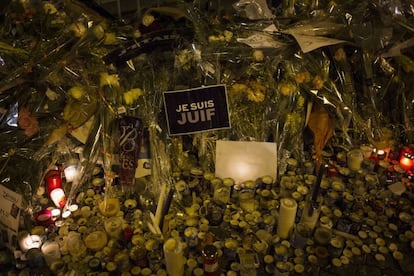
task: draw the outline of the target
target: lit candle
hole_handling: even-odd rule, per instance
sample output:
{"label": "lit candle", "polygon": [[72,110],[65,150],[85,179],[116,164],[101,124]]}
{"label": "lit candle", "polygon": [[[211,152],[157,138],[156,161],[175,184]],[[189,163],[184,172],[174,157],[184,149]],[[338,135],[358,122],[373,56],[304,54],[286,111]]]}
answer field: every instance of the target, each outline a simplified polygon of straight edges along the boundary
{"label": "lit candle", "polygon": [[73,158],[71,159],[70,159],[64,164],[65,166],[64,172],[66,181],[68,182],[72,182],[78,180],[79,175],[78,168],[78,160],[74,158]]}
{"label": "lit candle", "polygon": [[42,245],[41,249],[41,253],[42,251],[45,260],[48,266],[52,266],[50,265],[61,258],[61,254],[59,246],[59,243],[55,241],[47,241]]}
{"label": "lit candle", "polygon": [[42,244],[41,238],[37,235],[29,235],[31,234],[27,231],[20,231],[18,235],[19,244],[20,248],[23,252],[27,252],[29,250],[33,248],[40,248],[40,247]]}
{"label": "lit candle", "polygon": [[62,185],[61,174],[59,170],[51,170],[46,174],[45,178],[46,186],[49,196],[55,205],[56,207],[63,208],[66,204],[66,199],[64,191]]}
{"label": "lit candle", "polygon": [[385,160],[386,158],[386,151],[382,149],[377,149],[377,155],[379,160]]}
{"label": "lit candle", "polygon": [[168,275],[173,276],[180,276],[184,275],[184,269],[185,259],[183,255],[182,246],[182,244],[177,240],[173,238],[169,238],[164,244],[163,247],[166,269],[168,273]]}
{"label": "lit candle", "polygon": [[36,213],[35,215],[35,219],[38,225],[44,226],[47,227],[54,222],[53,221],[52,211],[45,209],[47,210],[42,210]]}
{"label": "lit candle", "polygon": [[412,156],[407,151],[400,156],[400,162],[399,162],[401,167],[402,167],[407,171],[411,169],[412,165]]}
{"label": "lit candle", "polygon": [[297,202],[291,198],[283,198],[280,202],[280,207],[277,231],[278,236],[283,239],[287,239],[294,224],[297,208]]}

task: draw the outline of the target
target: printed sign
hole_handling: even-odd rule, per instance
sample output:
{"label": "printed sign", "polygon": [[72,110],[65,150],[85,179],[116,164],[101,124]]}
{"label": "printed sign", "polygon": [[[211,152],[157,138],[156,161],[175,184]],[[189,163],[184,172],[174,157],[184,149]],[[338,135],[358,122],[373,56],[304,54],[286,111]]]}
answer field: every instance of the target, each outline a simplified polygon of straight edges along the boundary
{"label": "printed sign", "polygon": [[137,161],[139,156],[142,139],[142,124],[140,119],[133,117],[128,116],[120,117],[119,126],[119,156],[120,168],[119,172],[121,183],[123,187],[129,187],[133,186],[135,178],[135,173],[137,166]]}
{"label": "printed sign", "polygon": [[163,93],[165,110],[166,112],[169,135],[176,135],[192,133],[210,130],[221,129],[230,127],[229,114],[227,100],[226,87],[223,85],[215,85],[185,90],[169,91]]}
{"label": "printed sign", "polygon": [[4,245],[12,248],[16,244],[18,228],[19,228],[19,222],[22,200],[22,196],[19,194],[9,189],[2,185],[0,185],[0,239],[0,245]]}

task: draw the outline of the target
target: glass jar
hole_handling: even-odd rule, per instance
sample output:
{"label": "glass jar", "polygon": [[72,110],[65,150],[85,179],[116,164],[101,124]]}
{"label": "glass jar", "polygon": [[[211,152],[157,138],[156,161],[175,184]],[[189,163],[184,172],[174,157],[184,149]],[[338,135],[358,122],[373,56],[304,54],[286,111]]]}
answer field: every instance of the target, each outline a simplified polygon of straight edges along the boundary
{"label": "glass jar", "polygon": [[292,243],[292,246],[295,248],[303,249],[306,245],[312,233],[312,229],[305,223],[299,222],[294,228]]}
{"label": "glass jar", "polygon": [[231,191],[234,184],[234,180],[231,178],[226,178],[222,181],[220,182],[215,184],[214,191],[213,199],[217,201],[219,201],[225,204],[229,203],[231,194]]}
{"label": "glass jar", "polygon": [[320,214],[320,204],[316,202],[310,201],[312,200],[307,200],[302,211],[300,222],[306,225],[311,230],[309,231],[313,231],[318,221]]}
{"label": "glass jar", "polygon": [[219,270],[218,253],[217,249],[214,245],[210,244],[206,244],[208,245],[205,245],[202,251],[204,276],[215,276],[219,275]]}
{"label": "glass jar", "polygon": [[255,198],[256,187],[254,182],[252,181],[247,181],[243,183],[242,188],[239,192],[239,197],[238,195],[239,200],[239,204],[242,209],[247,212],[252,212],[256,210],[258,206],[258,202]]}
{"label": "glass jar", "polygon": [[191,167],[190,174],[188,184],[191,193],[194,192],[195,192],[198,197],[201,193],[202,193],[206,192],[202,186],[203,175],[203,171],[201,168],[197,167],[193,167],[192,169]]}

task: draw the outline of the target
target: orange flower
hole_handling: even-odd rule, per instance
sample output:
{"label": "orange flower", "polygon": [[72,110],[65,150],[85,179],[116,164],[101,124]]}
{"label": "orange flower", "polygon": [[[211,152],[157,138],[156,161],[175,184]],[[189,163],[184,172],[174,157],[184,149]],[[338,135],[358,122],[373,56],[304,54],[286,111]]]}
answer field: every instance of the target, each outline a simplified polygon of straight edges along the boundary
{"label": "orange flower", "polygon": [[20,128],[24,129],[25,133],[26,136],[30,137],[37,133],[40,130],[39,125],[37,118],[33,116],[27,108],[23,108],[19,110],[18,119],[18,124]]}

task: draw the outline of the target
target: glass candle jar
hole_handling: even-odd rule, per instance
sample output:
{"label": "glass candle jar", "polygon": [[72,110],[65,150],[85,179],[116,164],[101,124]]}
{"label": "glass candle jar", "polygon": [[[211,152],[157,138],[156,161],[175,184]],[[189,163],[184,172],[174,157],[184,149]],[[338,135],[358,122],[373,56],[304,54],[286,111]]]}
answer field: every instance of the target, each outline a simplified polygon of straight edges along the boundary
{"label": "glass candle jar", "polygon": [[234,180],[231,178],[226,178],[222,181],[214,185],[214,190],[213,199],[217,201],[219,201],[225,204],[226,204],[230,201],[231,191],[234,184]]}
{"label": "glass candle jar", "polygon": [[217,249],[214,245],[210,244],[206,244],[208,245],[205,245],[202,251],[204,276],[215,276],[219,275],[219,270],[218,253]]}
{"label": "glass candle jar", "polygon": [[359,149],[353,149],[347,153],[347,162],[348,168],[354,171],[357,171],[362,168],[361,167],[363,159],[364,158],[363,155],[362,151]]}

